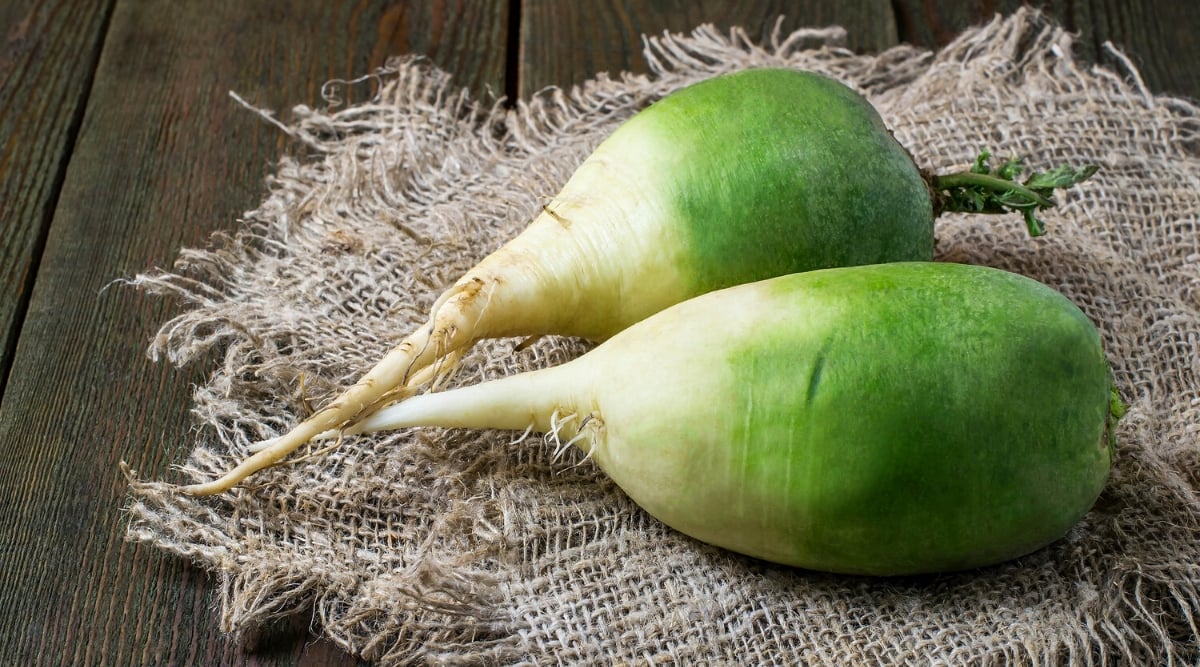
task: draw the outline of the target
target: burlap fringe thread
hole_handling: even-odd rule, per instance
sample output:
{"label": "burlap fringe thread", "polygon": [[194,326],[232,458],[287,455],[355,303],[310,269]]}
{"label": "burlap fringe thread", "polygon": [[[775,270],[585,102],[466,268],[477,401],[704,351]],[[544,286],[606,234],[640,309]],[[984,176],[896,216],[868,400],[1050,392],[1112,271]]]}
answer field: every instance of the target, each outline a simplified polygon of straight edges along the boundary
{"label": "burlap fringe thread", "polygon": [[[1045,239],[1029,240],[1019,221],[948,216],[938,222],[940,259],[986,264],[1033,276],[1070,296],[1099,324],[1130,412],[1121,425],[1119,457],[1110,484],[1094,510],[1065,540],[1019,561],[977,572],[897,580],[826,576],[752,561],[687,540],[647,518],[586,461],[555,459],[547,442],[510,443],[511,434],[426,431],[357,439],[329,454],[266,471],[246,487],[212,500],[185,497],[170,484],[132,480],[128,537],[190,559],[218,574],[223,628],[237,633],[277,617],[312,610],[314,630],[354,653],[386,665],[423,664],[1195,664],[1200,660],[1200,464],[1197,342],[1200,338],[1200,112],[1188,102],[1149,94],[1131,65],[1122,72],[1083,66],[1072,57],[1071,36],[1034,11],[1023,10],[966,33],[938,54],[903,46],[869,57],[838,48],[838,30],[802,31],[755,45],[739,29],[723,35],[711,28],[645,40],[651,76],[600,77],[572,90],[549,90],[511,109],[479,106],[434,68],[400,60],[370,80],[381,86],[371,101],[327,112],[298,108],[283,129],[305,149],[302,159],[283,158],[265,200],[233,234],[217,236],[209,249],[183,251],[175,271],[138,276],[140,288],[181,298],[188,309],[163,326],[149,353],[181,365],[219,353],[222,362],[195,394],[198,445],[181,472],[191,480],[212,478],[245,454],[246,444],[284,432],[312,404],[327,400],[423,319],[434,296],[471,264],[520,230],[590,150],[622,120],[669,91],[720,72],[758,66],[786,66],[826,72],[865,92],[923,167],[963,166],[984,146],[1029,157],[1034,166],[1092,161],[1103,167],[1096,179],[1062,196]],[[581,342],[549,338],[516,352],[512,340],[483,343],[468,357],[458,383],[562,362],[586,350]]]}

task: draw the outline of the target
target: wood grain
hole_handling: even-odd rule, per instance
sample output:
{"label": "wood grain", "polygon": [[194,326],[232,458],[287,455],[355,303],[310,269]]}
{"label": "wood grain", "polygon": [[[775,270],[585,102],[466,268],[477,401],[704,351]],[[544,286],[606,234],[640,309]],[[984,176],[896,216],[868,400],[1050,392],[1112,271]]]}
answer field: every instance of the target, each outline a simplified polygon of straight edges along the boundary
{"label": "wood grain", "polygon": [[74,134],[80,122],[113,2],[73,0],[14,0],[0,4],[0,146],[0,360],[0,393],[2,397],[17,338],[17,332],[25,310],[58,191],[71,150]]}
{"label": "wood grain", "polygon": [[[49,665],[354,664],[328,643],[305,641],[306,620],[251,637],[254,651],[218,632],[214,580],[181,561],[123,541],[125,485],[116,465],[123,458],[147,476],[161,477],[191,449],[189,385],[201,379],[202,368],[180,371],[146,360],[144,350],[155,329],[178,306],[110,283],[155,265],[170,265],[179,247],[202,245],[213,230],[234,227],[238,215],[258,203],[265,176],[282,151],[299,151],[277,130],[231,102],[226,91],[235,90],[252,103],[284,111],[297,102],[320,107],[322,82],[364,74],[398,48],[419,50],[476,87],[502,87],[506,2],[472,2],[469,20],[446,21],[441,32],[426,29],[432,17],[461,15],[468,3],[436,2],[375,3],[316,0],[270,3],[121,0],[114,7],[76,138],[57,142],[73,146],[60,190],[40,197],[54,209],[0,414],[0,512],[0,663]],[[45,50],[86,48],[85,38],[44,23],[30,26]],[[55,138],[55,131],[33,128],[16,152]]]}
{"label": "wood grain", "polygon": [[509,45],[509,0],[457,0],[434,2],[426,0],[419,2],[400,1],[388,3],[379,16],[376,28],[377,40],[371,52],[371,65],[375,67],[383,64],[389,57],[416,54],[426,58],[440,68],[452,74],[455,85],[467,88],[476,99],[493,99],[504,94],[506,87],[506,58]]}
{"label": "wood grain", "polygon": [[737,2],[696,2],[688,0],[663,0],[639,3],[629,0],[581,0],[577,2],[558,2],[554,0],[522,0],[520,9],[519,92],[523,97],[547,86],[570,86],[602,72],[647,72],[648,65],[642,54],[641,35],[657,35],[666,31],[687,33],[701,23],[711,23],[721,31],[737,25],[745,29],[752,39],[765,44],[781,16],[780,26],[785,32],[801,27],[840,25],[847,29],[846,47],[859,51],[878,51],[897,43],[897,33],[889,0],[853,0],[845,2],[765,0]]}
{"label": "wood grain", "polygon": [[1043,2],[1023,3],[1019,0],[895,0],[896,20],[901,41],[932,48],[945,45],[964,29],[990,20],[997,15],[1007,15],[1024,3],[1038,8],[1049,18],[1076,35],[1075,54],[1086,62],[1099,64],[1125,74],[1127,67],[1104,45],[1108,41],[1132,61],[1151,91],[1200,100],[1200,70],[1192,65],[1200,61],[1200,43],[1195,38],[1195,32],[1200,23],[1200,3],[1174,0],[1106,0],[1082,2],[1071,0],[1050,0]]}

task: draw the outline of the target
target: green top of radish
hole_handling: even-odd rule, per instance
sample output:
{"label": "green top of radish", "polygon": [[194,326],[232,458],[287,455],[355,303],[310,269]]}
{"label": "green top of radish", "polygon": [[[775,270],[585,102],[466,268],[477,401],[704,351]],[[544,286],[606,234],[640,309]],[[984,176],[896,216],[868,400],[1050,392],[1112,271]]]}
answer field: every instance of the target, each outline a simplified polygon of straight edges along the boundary
{"label": "green top of radish", "polygon": [[664,98],[621,128],[597,151],[603,155],[643,154],[636,177],[652,181],[666,203],[680,247],[678,270],[692,295],[798,270],[933,257],[933,212],[927,188],[909,155],[893,138],[876,110],[863,98],[836,80],[814,73],[765,68],[727,76],[728,85],[696,85]]}
{"label": "green top of radish", "polygon": [[[933,208],[923,175],[871,105],[846,86],[824,75],[785,69],[755,69],[717,77],[680,90],[660,100],[622,125],[592,153],[526,233],[537,237],[536,266],[555,261],[552,271],[540,270],[544,300],[535,310],[553,302],[558,319],[552,326],[554,332],[601,340],[669,305],[712,290],[779,275],[818,268],[933,258]],[[524,314],[520,320],[525,326],[540,314]],[[526,335],[531,332],[511,329],[494,333]]]}

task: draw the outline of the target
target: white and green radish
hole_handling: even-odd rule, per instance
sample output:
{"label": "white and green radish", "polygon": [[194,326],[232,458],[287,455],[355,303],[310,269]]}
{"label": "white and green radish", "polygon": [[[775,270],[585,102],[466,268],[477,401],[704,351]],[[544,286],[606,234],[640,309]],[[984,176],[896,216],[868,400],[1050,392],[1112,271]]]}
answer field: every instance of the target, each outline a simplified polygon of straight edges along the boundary
{"label": "white and green radish", "polygon": [[994,269],[960,264],[921,262],[828,269],[776,278],[713,292],[669,308],[623,331],[584,355],[561,365],[451,390],[420,395],[380,410],[347,430],[354,433],[414,426],[552,430],[584,451],[640,506],[669,526],[708,543],[770,561],[831,572],[892,575],[956,570],[988,565],[1029,553],[1058,539],[1088,511],[1106,482],[1112,453],[1111,430],[1120,410],[1097,329],[1066,297],[1034,280]]}
{"label": "white and green radish", "polygon": [[933,217],[944,210],[1019,210],[1034,225],[1033,211],[1052,205],[1049,192],[1087,177],[1090,171],[1065,168],[1033,176],[1036,181],[1014,182],[1015,161],[999,177],[978,166],[965,174],[937,177],[923,175],[866,99],[829,77],[787,69],[757,69],[716,77],[673,93],[628,120],[593,152],[524,232],[484,259],[436,300],[429,322],[398,345],[352,387],[282,437],[258,444],[256,453],[219,480],[186,487],[193,494],[210,494],[227,490],[252,473],[273,464],[323,431],[344,427],[381,406],[411,394],[437,370],[447,370],[458,353],[480,338],[560,334],[600,341],[666,307],[705,292],[769,277],[820,268],[933,258]]}

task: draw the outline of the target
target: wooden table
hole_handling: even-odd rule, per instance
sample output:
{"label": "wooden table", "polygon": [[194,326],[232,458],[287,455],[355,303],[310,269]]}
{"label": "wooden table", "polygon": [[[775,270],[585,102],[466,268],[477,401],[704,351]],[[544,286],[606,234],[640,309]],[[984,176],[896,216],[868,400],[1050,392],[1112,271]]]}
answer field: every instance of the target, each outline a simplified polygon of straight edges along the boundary
{"label": "wooden table", "polygon": [[[366,74],[392,54],[423,53],[476,95],[526,96],[544,86],[576,83],[599,71],[644,70],[639,34],[687,30],[702,22],[744,26],[752,37],[764,39],[782,12],[785,29],[836,23],[848,28],[848,47],[874,52],[903,41],[936,48],[965,27],[1017,7],[1011,0],[850,0],[752,1],[626,0],[4,0],[0,11],[0,253],[0,665],[349,665],[356,660],[307,634],[307,618],[236,641],[219,634],[212,578],[187,563],[123,541],[125,484],[116,464],[122,458],[147,477],[162,477],[190,450],[190,391],[206,368],[175,369],[146,359],[148,339],[180,305],[113,283],[149,267],[170,267],[179,247],[204,245],[212,231],[235,228],[238,215],[257,204],[272,166],[291,147],[282,133],[230,101],[231,89],[256,106],[285,111],[298,103],[320,107],[322,82]],[[1105,64],[1115,62],[1102,46],[1107,39],[1122,46],[1153,91],[1200,99],[1200,48],[1192,38],[1200,26],[1200,4],[1175,0],[1053,1],[1044,9],[1078,35],[1080,55]]]}

